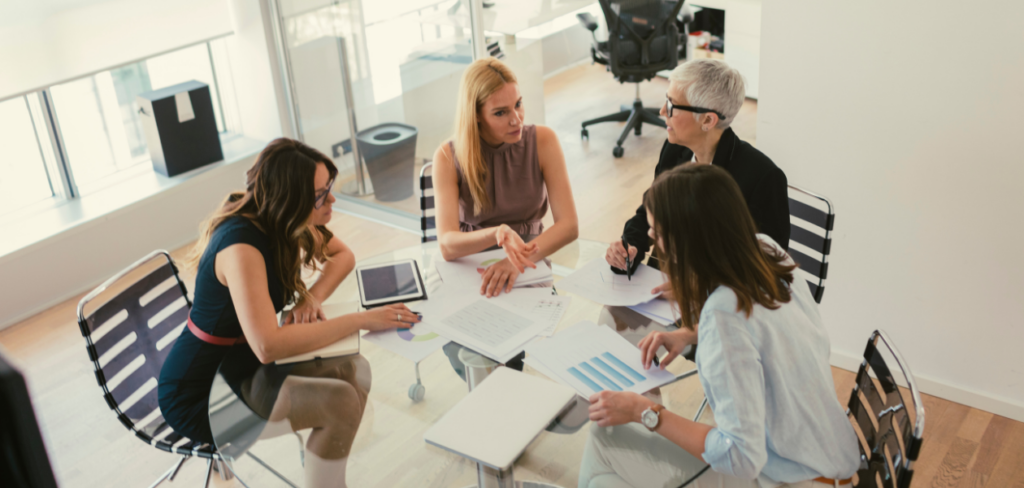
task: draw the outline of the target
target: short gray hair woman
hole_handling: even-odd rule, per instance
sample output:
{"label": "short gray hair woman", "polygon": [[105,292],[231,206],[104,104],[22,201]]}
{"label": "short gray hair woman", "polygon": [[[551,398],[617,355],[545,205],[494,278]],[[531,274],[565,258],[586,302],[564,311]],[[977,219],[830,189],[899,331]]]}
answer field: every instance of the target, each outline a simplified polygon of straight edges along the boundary
{"label": "short gray hair woman", "polygon": [[[659,114],[666,119],[667,140],[663,146],[655,172],[655,177],[677,166],[692,162],[719,166],[726,170],[738,184],[759,232],[767,235],[787,250],[790,231],[787,180],[785,174],[765,155],[749,144],[739,139],[731,127],[745,102],[745,85],[742,75],[723,61],[708,59],[696,59],[679,66],[670,73],[665,104]],[[611,243],[606,253],[606,260],[615,272],[623,272],[627,252],[632,258],[632,264],[640,263],[650,248],[646,212],[641,204],[634,217],[627,221],[623,234],[629,245],[628,251],[619,239]],[[653,256],[648,264],[658,265]]]}

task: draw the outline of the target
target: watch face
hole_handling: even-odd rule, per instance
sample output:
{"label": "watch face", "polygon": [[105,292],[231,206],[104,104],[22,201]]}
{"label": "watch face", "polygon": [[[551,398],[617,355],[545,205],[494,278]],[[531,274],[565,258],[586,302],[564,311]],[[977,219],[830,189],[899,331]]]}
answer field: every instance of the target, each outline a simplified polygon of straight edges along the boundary
{"label": "watch face", "polygon": [[642,413],[642,422],[647,428],[652,429],[656,427],[658,422],[658,415],[652,410],[648,409]]}

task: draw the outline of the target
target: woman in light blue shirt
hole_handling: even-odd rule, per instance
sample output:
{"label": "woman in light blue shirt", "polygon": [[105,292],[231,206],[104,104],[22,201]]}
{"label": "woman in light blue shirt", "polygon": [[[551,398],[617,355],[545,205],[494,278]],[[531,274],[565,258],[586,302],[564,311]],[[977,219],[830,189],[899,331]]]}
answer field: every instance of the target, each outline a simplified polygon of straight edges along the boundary
{"label": "woman in light blue shirt", "polygon": [[793,278],[794,262],[771,238],[758,233],[736,183],[723,169],[706,165],[688,165],[671,170],[659,177],[645,198],[648,221],[683,324],[678,331],[651,334],[639,343],[646,368],[661,345],[670,352],[661,363],[662,369],[689,344],[700,343],[696,357],[698,375],[715,416],[716,427],[690,421],[635,393],[604,391],[591,396],[590,417],[594,422],[579,477],[579,488],[678,486],[696,476],[691,487],[816,487],[848,484],[860,461],[856,435],[836,396],[829,362],[830,342],[805,281]]}

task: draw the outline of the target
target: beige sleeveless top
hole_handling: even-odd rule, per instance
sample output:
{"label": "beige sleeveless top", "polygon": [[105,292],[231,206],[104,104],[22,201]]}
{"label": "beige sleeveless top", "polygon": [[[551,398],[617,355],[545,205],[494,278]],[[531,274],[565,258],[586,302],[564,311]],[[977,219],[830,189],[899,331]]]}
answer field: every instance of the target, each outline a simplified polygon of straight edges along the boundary
{"label": "beige sleeveless top", "polygon": [[473,215],[474,205],[468,182],[456,157],[453,142],[449,144],[457,172],[459,188],[459,210],[460,230],[466,232],[507,224],[525,239],[538,235],[543,231],[542,218],[546,215],[548,207],[548,196],[538,157],[535,125],[524,125],[522,139],[514,144],[503,144],[495,149],[481,140],[481,152],[488,171],[484,187],[492,203],[491,209]]}

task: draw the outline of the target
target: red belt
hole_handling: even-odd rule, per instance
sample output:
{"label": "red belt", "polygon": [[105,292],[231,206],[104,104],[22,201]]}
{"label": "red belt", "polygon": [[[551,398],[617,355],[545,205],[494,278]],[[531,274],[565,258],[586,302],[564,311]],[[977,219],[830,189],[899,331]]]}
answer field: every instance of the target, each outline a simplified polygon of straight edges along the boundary
{"label": "red belt", "polygon": [[213,336],[203,331],[196,326],[189,316],[188,318],[187,325],[192,334],[202,341],[211,344],[221,346],[232,346],[236,344],[242,344],[247,342],[244,335],[236,338],[229,338]]}
{"label": "red belt", "polygon": [[837,482],[841,486],[849,484],[852,482],[852,478],[841,480],[835,480],[828,478],[822,477],[818,477],[812,481],[833,485]]}

